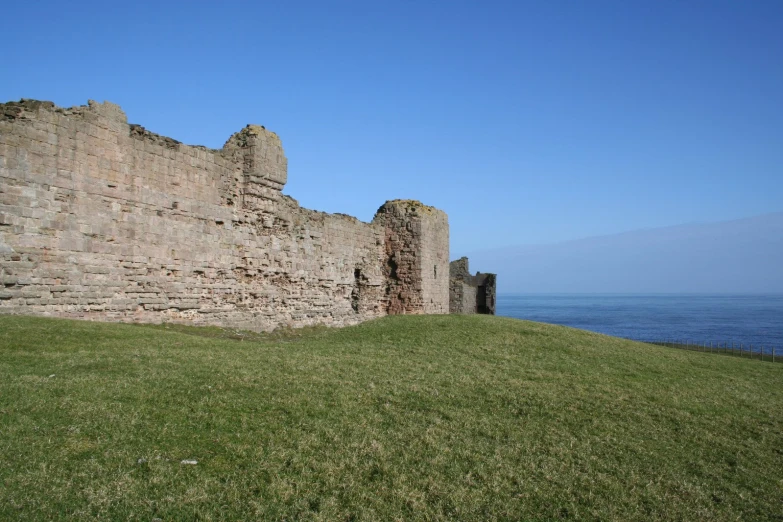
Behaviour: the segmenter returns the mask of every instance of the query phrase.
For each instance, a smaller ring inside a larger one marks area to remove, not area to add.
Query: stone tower
[[[384,273],[387,283],[386,289],[389,313],[395,314],[418,313],[448,313],[449,294],[447,278],[449,247],[449,228],[446,213],[413,200],[392,200],[380,207],[373,221],[382,224],[385,229],[385,260]]]

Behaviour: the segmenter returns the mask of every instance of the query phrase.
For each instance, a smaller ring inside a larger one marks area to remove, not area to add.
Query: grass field
[[[344,329],[309,329],[263,335],[204,328],[123,325],[0,316],[0,520],[694,520],[783,520],[783,369],[781,365],[646,345],[562,327],[487,316],[395,316]]]

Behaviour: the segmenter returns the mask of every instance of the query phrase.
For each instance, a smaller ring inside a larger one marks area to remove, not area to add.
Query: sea
[[[766,354],[774,347],[776,352],[783,352],[783,295],[693,295],[554,294],[540,295],[498,294],[496,315],[567,326],[634,340],[701,343],[750,345],[756,350],[761,346]]]

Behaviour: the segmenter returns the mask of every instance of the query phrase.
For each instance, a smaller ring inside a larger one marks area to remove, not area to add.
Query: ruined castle
[[[88,106],[60,108],[49,102],[25,100],[0,106],[0,312],[107,320],[149,322],[170,321],[268,331],[281,326],[346,325],[389,314],[449,313],[450,305],[449,228],[446,213],[412,200],[387,201],[369,224],[349,216],[308,210],[281,192],[287,180],[287,161],[277,134],[252,124],[231,136],[221,150],[186,145],[130,124],[118,105],[90,101]]]

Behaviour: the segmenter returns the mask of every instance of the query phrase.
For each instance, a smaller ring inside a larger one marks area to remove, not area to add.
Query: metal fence
[[[776,363],[783,363],[783,351],[780,347],[748,344],[733,342],[700,341],[673,339],[654,340],[639,338],[628,338],[631,340],[661,346],[687,350],[760,360]]]

